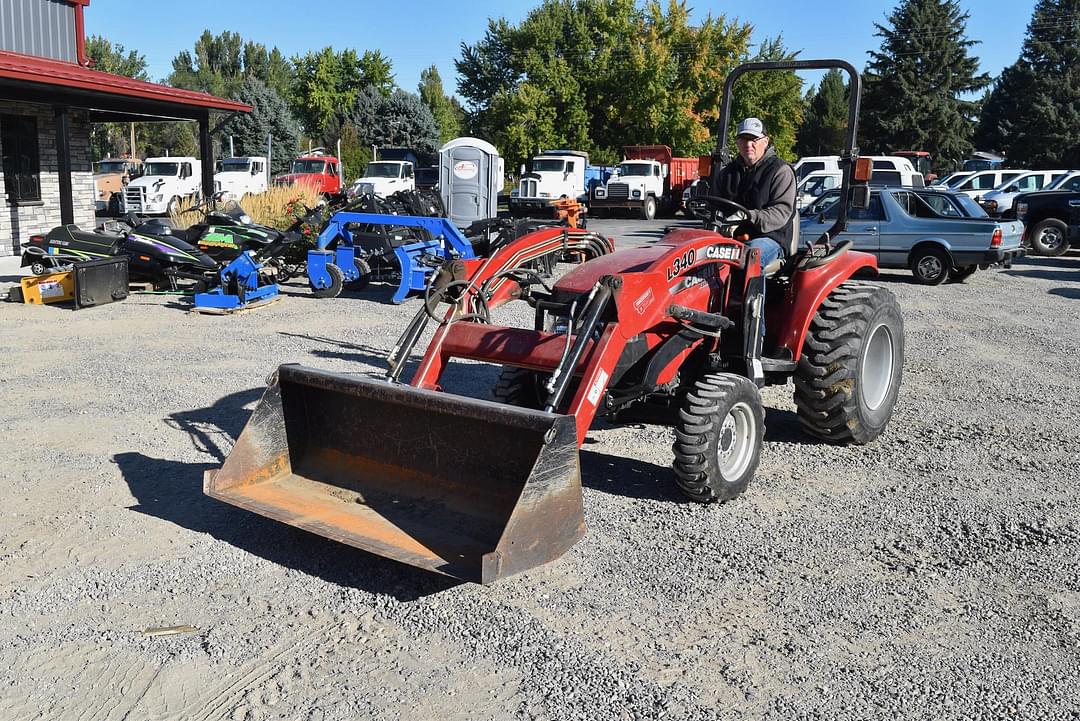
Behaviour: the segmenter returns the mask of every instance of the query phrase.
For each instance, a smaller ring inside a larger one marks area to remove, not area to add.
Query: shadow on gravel
[[[10,275],[8,276],[0,276],[0,282],[6,282],[19,283],[24,276],[20,275]]]
[[[1080,287],[1064,287],[1062,288],[1056,288],[1048,291],[1049,294],[1071,299],[1080,299]]]
[[[254,388],[226,396],[208,408],[173,414],[168,423],[189,433],[195,446],[219,459],[213,463],[191,463],[151,457],[139,452],[120,453],[113,457],[137,503],[131,510],[165,520],[198,533],[204,533],[271,562],[341,585],[392,596],[400,601],[410,601],[444,591],[460,583],[456,580],[412,568],[300,530],[209,498],[202,493],[204,471],[218,467],[250,415],[245,406],[257,400],[262,394],[263,388]]]
[[[290,332],[279,331],[279,335],[301,339],[325,346],[330,346],[334,349],[315,348],[310,350],[311,355],[322,358],[338,359],[348,361],[362,363],[382,369],[387,367],[386,350],[365,345],[351,343],[337,339]],[[410,365],[415,366],[417,361],[413,361]],[[411,369],[406,365],[406,373]],[[403,374],[403,378],[409,376]]]
[[[582,449],[580,453],[582,483],[584,487],[614,495],[653,501],[663,501],[675,503],[692,503],[676,489],[673,481],[671,468],[631,458],[610,455]]]
[[[1055,281],[1067,281],[1080,282],[1080,266],[1073,259],[1059,258],[1025,258],[1013,265],[1011,269],[1001,271],[1008,275],[1019,277],[1027,277]]]
[[[788,410],[772,408],[767,407],[765,421],[766,430],[764,440],[768,442],[787,443],[801,445],[821,445],[823,441],[811,437],[803,430],[796,413]]]

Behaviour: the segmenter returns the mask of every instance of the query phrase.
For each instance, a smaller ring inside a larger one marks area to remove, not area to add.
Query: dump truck
[[[300,183],[308,184],[328,200],[340,196],[344,190],[343,186],[341,164],[337,157],[327,155],[323,148],[316,148],[299,156],[293,160],[289,173],[274,178],[274,184],[280,186],[288,186]]]
[[[589,201],[589,212],[594,215],[608,214],[617,210],[635,212],[643,219],[653,219],[659,213],[673,214],[679,208],[684,190],[698,177],[699,161],[697,157],[690,158],[674,157],[671,147],[664,145],[636,145],[623,147],[624,160],[612,173],[606,184],[595,188]]]
[[[451,260],[434,273],[422,306],[389,352],[385,379],[287,364],[279,367],[221,469],[207,471],[203,488],[209,496],[397,561],[469,581],[488,583],[557,559],[585,534],[579,449],[596,417],[618,422],[660,419],[674,426],[673,484],[690,499],[703,504],[736,499],[747,487],[758,468],[764,434],[761,387],[793,381],[798,419],[809,435],[830,443],[871,443],[886,430],[899,393],[903,363],[903,325],[898,303],[889,290],[854,278],[876,272],[875,259],[830,239],[846,225],[848,207],[867,207],[870,163],[846,163],[837,222],[810,244],[791,238],[787,259],[762,266],[759,252],[734,237],[750,211],[728,200],[704,194],[693,199],[703,227],[675,229],[654,245],[607,252],[610,244],[595,233],[555,227],[524,236],[485,259]],[[855,119],[861,81],[853,65],[834,60],[753,63],[733,69],[725,83],[717,159],[731,158],[727,148],[732,86],[745,72],[844,68],[851,78],[851,117]],[[443,391],[442,378],[454,360],[490,362],[503,367],[487,401]],[[587,252],[591,258],[551,284],[525,264],[551,252]],[[531,306],[532,324],[520,327],[497,324],[493,311],[510,301]],[[423,337],[431,338],[408,384],[401,380],[413,351]],[[848,157],[852,157],[857,122],[846,135]]]

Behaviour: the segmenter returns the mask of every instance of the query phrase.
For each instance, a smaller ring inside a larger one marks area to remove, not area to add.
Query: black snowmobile
[[[37,275],[67,269],[74,263],[98,258],[127,255],[129,263],[129,277],[134,280],[142,280],[174,290],[179,289],[179,281],[192,281],[197,289],[204,289],[216,283],[219,264],[187,241],[186,237],[169,226],[168,221],[156,219],[147,221],[129,213],[122,221],[107,223],[97,231],[86,231],[73,224],[57,226],[47,234],[31,236],[23,251],[21,265]]]

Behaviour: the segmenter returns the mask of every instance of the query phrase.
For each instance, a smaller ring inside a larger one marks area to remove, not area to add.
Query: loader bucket
[[[205,473],[204,491],[208,496],[382,556],[465,580],[486,584],[558,558],[584,535],[584,523],[576,431],[573,417],[519,408],[355,376],[283,364],[268,387],[221,469]]]

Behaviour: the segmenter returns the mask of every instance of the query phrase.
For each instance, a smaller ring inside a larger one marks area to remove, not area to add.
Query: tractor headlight
[[[640,199],[642,195],[641,190],[635,190],[633,191],[632,192],[632,197],[636,199]]]

